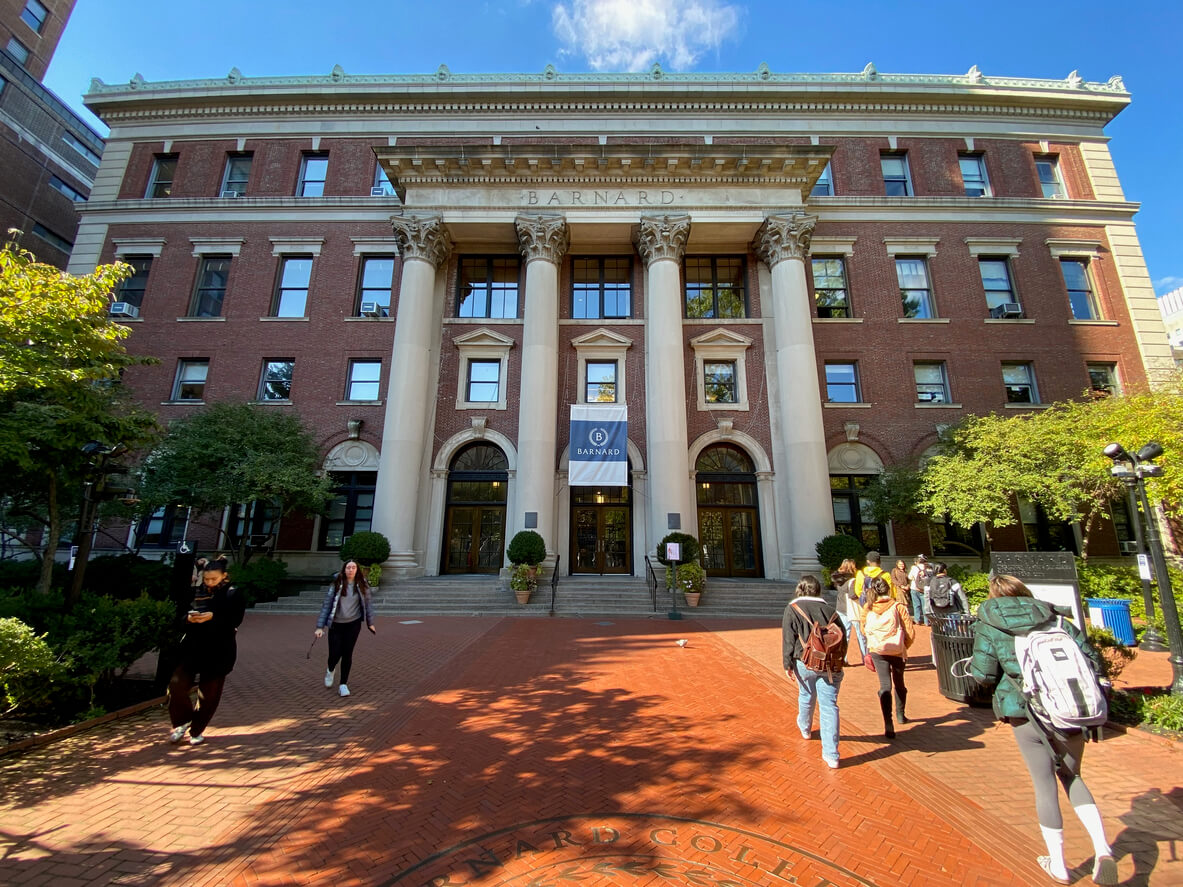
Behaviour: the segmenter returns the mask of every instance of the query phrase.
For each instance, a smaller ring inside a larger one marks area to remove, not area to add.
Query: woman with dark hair
[[[892,717],[892,689],[894,685],[896,718],[901,724],[908,723],[905,710],[907,696],[904,675],[907,652],[915,638],[914,624],[905,606],[894,598],[890,582],[883,576],[874,576],[867,580],[869,605],[863,613],[863,627],[867,648],[879,680],[879,699],[884,726],[884,738],[889,739],[896,737]]]
[[[195,597],[183,617],[185,629],[180,645],[179,662],[168,687],[168,701],[171,724],[170,743],[180,743],[188,730],[192,746],[205,742],[204,732],[218,707],[227,675],[232,671],[237,655],[236,632],[244,617],[246,601],[229,582],[225,557],[219,557],[206,563],[201,573],[202,583],[195,590]],[[193,705],[190,695],[195,682],[197,686],[197,705]]]
[[[1075,812],[1093,841],[1095,855],[1092,879],[1098,885],[1117,885],[1117,866],[1105,834],[1101,815],[1089,790],[1080,775],[1085,739],[1083,731],[1045,727],[1031,718],[1024,699],[1022,674],[1015,648],[1015,636],[1050,627],[1058,621],[1050,604],[1035,599],[1025,584],[1012,575],[997,575],[990,578],[988,599],[979,607],[974,628],[974,651],[969,671],[980,683],[994,687],[993,704],[996,717],[1009,723],[1034,785],[1037,816],[1048,854],[1037,859],[1054,883],[1070,884],[1063,851],[1063,820],[1058,800],[1057,776]],[[1060,620],[1064,629],[1099,673],[1101,665],[1096,652],[1083,635],[1069,620]]]
[[[848,627],[853,627],[858,641],[858,660],[855,664],[860,664],[865,653],[865,641],[861,633],[861,611],[857,596],[854,592],[854,581],[858,571],[856,562],[849,558],[844,560],[836,571],[831,574],[831,581],[836,593],[836,609],[844,618]]]
[[[797,726],[804,739],[810,739],[814,707],[818,709],[819,731],[822,747],[822,757],[827,766],[836,769],[839,765],[838,747],[840,727],[837,699],[843,674],[840,653],[831,671],[818,671],[808,668],[802,660],[807,642],[815,622],[824,627],[832,622],[841,628],[845,640],[846,630],[840,615],[821,595],[821,584],[817,578],[808,574],[802,576],[796,587],[794,600],[786,607],[782,620],[782,658],[786,675],[798,684],[798,707]]]
[[[348,560],[331,585],[323,605],[314,634],[317,639],[324,635],[324,629],[328,626],[328,659],[324,685],[331,688],[336,666],[340,662],[339,696],[346,697],[350,695],[348,684],[354,648],[360,633],[363,617],[370,632],[376,634],[374,623],[370,590],[364,574],[355,560]]]

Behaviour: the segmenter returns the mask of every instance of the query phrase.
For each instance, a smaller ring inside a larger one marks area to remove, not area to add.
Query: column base
[[[816,555],[794,554],[790,557],[789,568],[790,572],[799,578],[800,574],[805,573],[813,574],[821,581],[823,567],[817,559]]]
[[[411,551],[409,552],[393,552],[383,566],[383,576],[388,575],[399,578],[415,578],[425,575],[425,568],[421,561],[419,552]]]

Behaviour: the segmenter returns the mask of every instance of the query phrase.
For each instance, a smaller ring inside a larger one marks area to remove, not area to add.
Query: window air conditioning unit
[[[237,198],[241,196],[239,192],[235,190],[224,190],[220,193],[222,198]]]
[[[113,317],[118,317],[137,318],[140,312],[138,307],[128,302],[118,301],[112,303],[109,310],[109,315]]]
[[[363,301],[360,307],[360,315],[368,317],[380,317],[384,316],[384,311],[381,305],[375,301]]]
[[[992,318],[1018,318],[1022,316],[1022,309],[1019,303],[1010,302],[1003,303],[991,309],[990,314]]]
[[[378,197],[387,196],[386,191],[383,187],[379,186],[371,187],[370,196],[373,197]]]
[[[1130,554],[1137,554],[1137,541],[1120,541],[1119,545],[1121,553]]]

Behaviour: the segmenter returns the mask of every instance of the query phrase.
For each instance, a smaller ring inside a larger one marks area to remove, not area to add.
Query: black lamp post
[[[1135,453],[1131,453],[1118,443],[1111,443],[1104,450],[1104,454],[1114,462],[1112,473],[1123,480],[1132,491],[1136,489],[1141,505],[1146,528],[1146,538],[1151,554],[1170,651],[1169,660],[1173,668],[1172,695],[1183,695],[1183,632],[1180,628],[1179,617],[1163,552],[1161,537],[1145,489],[1144,478],[1161,476],[1162,467],[1152,461],[1162,455],[1162,446],[1151,441]],[[1152,600],[1147,608],[1147,617],[1153,617]],[[1123,466],[1122,462],[1130,464],[1128,469]],[[1139,520],[1135,512],[1134,521]]]

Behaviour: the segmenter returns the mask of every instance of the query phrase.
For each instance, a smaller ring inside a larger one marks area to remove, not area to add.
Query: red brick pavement
[[[0,762],[0,884],[353,884],[462,885],[691,884],[722,885],[1040,885],[1048,881],[1034,862],[1040,842],[1030,785],[1007,728],[994,728],[989,711],[959,707],[940,697],[922,638],[907,674],[911,722],[891,744],[882,740],[873,674],[849,669],[842,691],[842,768],[832,772],[821,763],[819,741],[803,741],[794,729],[795,689],[780,671],[779,628],[766,622],[706,621],[425,618],[416,625],[383,620],[376,638],[361,638],[348,700],[322,687],[324,641],[305,659],[312,628],[308,618],[251,613],[240,634],[241,656],[204,746],[169,746],[164,713],[155,710]],[[1132,734],[1114,736],[1086,751],[1085,775],[1105,816],[1127,885],[1183,884],[1176,848],[1183,835],[1180,752],[1167,742]],[[1087,885],[1092,847],[1069,811],[1065,831],[1068,862]]]

